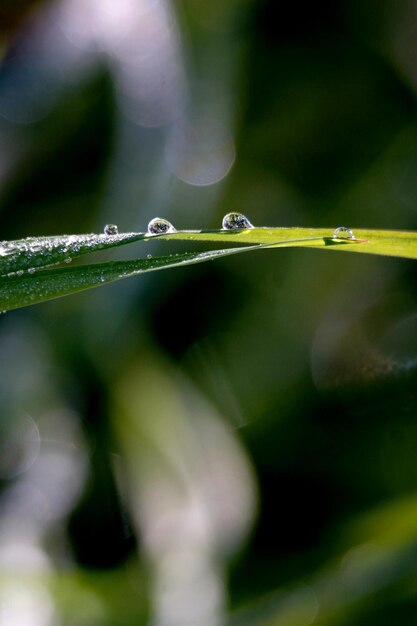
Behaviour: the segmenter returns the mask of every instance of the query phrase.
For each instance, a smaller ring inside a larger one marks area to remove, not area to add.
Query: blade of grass
[[[284,246],[324,248],[332,250],[367,253],[410,258],[417,258],[417,233],[410,231],[391,231],[355,229],[356,240],[332,239],[333,230],[327,229],[283,228],[276,227],[233,230],[181,231],[167,234],[153,235],[135,232],[112,235],[96,234],[68,235],[32,238],[0,242],[0,276],[8,273],[48,267],[94,252],[128,244],[142,240],[155,239],[204,242],[209,243],[236,243],[249,245],[278,243]]]
[[[198,263],[220,257],[263,248],[286,247],[320,247],[324,249],[364,252],[411,258],[417,258],[417,232],[356,230],[356,240],[334,239],[331,232],[321,229],[275,228],[255,228],[246,230],[216,231],[185,231],[151,236],[141,233],[130,233],[119,235],[80,235],[22,240],[15,242],[2,242],[0,249],[0,257],[9,271],[0,275],[0,310],[4,311],[56,298],[146,272]],[[149,238],[169,239],[189,241],[241,243],[245,246],[199,253],[186,253],[148,259],[140,259],[67,268],[44,269],[54,263],[64,261],[80,255]],[[14,274],[10,268],[15,268]]]
[[[86,254],[123,245],[144,239],[146,234],[132,232],[114,235],[96,234],[66,235],[45,237],[30,237],[18,240],[0,242],[0,276],[13,272],[22,271],[32,268],[42,268],[65,262]]]
[[[59,268],[39,270],[34,273],[21,275],[14,274],[0,277],[0,311],[5,311],[38,303],[68,295],[116,281],[148,272],[200,263],[217,258],[257,249],[264,246],[255,245],[236,248],[224,249],[198,253],[187,253],[158,257],[125,261],[101,263],[90,265],[84,265],[72,268]]]
[[[16,273],[0,276],[0,311],[7,311],[61,297],[148,272],[200,263],[218,258],[266,248],[272,248],[289,245],[287,241],[268,244],[257,244],[197,253],[191,252],[180,253],[167,256],[112,262],[101,263],[89,265],[81,265],[77,267],[41,269],[31,273]],[[304,240],[312,243],[315,239]]]
[[[356,239],[332,239],[334,229],[280,228],[275,227],[271,228],[260,228],[233,230],[194,231],[180,231],[168,234],[157,235],[158,239],[220,243],[257,244],[272,244],[279,243],[284,247],[295,247],[322,248],[327,250],[362,253],[417,259],[417,232],[411,231],[377,230],[353,229]]]

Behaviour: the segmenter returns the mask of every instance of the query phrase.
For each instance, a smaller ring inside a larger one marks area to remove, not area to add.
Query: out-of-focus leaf
[[[413,590],[417,579],[416,556],[417,549],[416,518],[417,514],[416,497],[414,493],[409,497],[393,501],[366,513],[348,524],[342,536],[350,541],[354,539],[356,543],[345,548],[345,553],[332,560],[314,574],[308,581],[304,578],[290,589],[271,592],[251,605],[232,613],[227,626],[302,626],[313,622],[319,626],[328,626],[332,624],[356,624],[362,608],[366,611],[375,607],[388,606],[392,598],[388,592],[400,584],[405,595],[408,591],[407,585],[413,584]],[[372,598],[374,603],[366,605]]]

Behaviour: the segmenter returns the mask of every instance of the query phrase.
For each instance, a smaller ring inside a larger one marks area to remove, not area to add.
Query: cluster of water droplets
[[[61,263],[69,264],[74,257],[110,247],[119,243],[127,243],[148,236],[169,234],[177,232],[172,223],[164,218],[156,217],[149,222],[146,233],[120,233],[117,224],[105,224],[103,234],[69,235],[21,239],[14,241],[0,241],[0,274],[11,276],[21,276],[25,273],[34,274],[37,269],[43,269]],[[244,214],[237,212],[229,212],[223,218],[221,228],[225,231],[250,229],[254,228],[251,222]],[[344,240],[352,241],[357,240],[352,230],[344,226],[340,226],[334,230],[332,238],[336,240]],[[148,260],[153,257],[151,255],[147,255]]]
[[[249,219],[243,214],[236,212],[230,212],[223,217],[222,224],[222,230],[231,230],[248,229],[253,228],[253,226]],[[177,232],[175,227],[167,219],[156,217],[151,220],[148,225],[147,232],[148,235],[157,235]]]
[[[33,274],[36,269],[43,269],[63,263],[70,264],[74,257],[110,247],[118,243],[126,243],[140,239],[143,234],[137,233],[127,233],[119,234],[117,226],[113,224],[107,224],[103,234],[87,234],[38,237],[39,238],[30,237],[18,240],[0,242],[0,275],[14,275],[22,276],[23,271]]]

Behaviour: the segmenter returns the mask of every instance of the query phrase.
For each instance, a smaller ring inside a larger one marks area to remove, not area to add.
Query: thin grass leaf
[[[30,237],[18,240],[0,242],[0,275],[4,275],[12,272],[23,271],[33,268],[43,268],[63,263],[86,254],[128,244],[145,238],[146,234],[133,232],[113,235],[97,234],[65,235],[45,237]]]
[[[417,259],[417,232],[413,231],[378,230],[353,229],[356,240],[342,239],[333,239],[334,229],[282,228],[274,227],[272,228],[257,228],[234,230],[193,231],[179,231],[174,233],[158,235],[159,239],[221,243],[256,244],[279,244],[283,247],[295,247],[322,248],[327,250],[382,255],[404,258]]]
[[[333,229],[279,228],[275,227],[232,230],[179,231],[167,234],[154,235],[138,232],[133,232],[114,235],[96,234],[66,235],[31,238],[0,242],[0,275],[32,269],[44,268],[63,263],[81,256],[143,240],[156,239],[205,242],[216,243],[235,243],[252,245],[259,244],[279,244],[286,247],[318,247],[334,250],[386,255],[408,258],[417,258],[417,232],[410,232],[355,229],[356,240],[333,239]]]
[[[128,233],[117,235],[71,235],[25,239],[0,244],[0,310],[6,311],[60,297],[147,272],[198,263],[229,255],[265,248],[286,247],[302,247],[378,254],[408,258],[417,258],[417,232],[355,230],[355,239],[333,239],[333,231],[322,229],[281,228],[252,228],[254,229],[203,231],[180,231],[168,234],[152,235],[141,233]],[[223,242],[244,244],[243,246],[200,253],[185,253],[149,259],[140,259],[67,268],[44,269],[85,254],[150,238],[217,243]]]
[[[0,311],[5,311],[38,303],[68,295],[137,275],[167,268],[179,267],[203,262],[217,258],[257,249],[264,246],[255,245],[238,248],[231,248],[198,253],[191,252],[160,257],[113,262],[84,265],[72,268],[59,268],[40,270],[30,274],[26,273],[22,275],[15,274],[0,277]]]

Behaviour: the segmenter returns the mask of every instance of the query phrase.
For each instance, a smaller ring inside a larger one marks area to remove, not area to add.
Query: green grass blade
[[[417,232],[410,232],[355,229],[356,241],[332,239],[333,229],[281,228],[254,228],[244,230],[180,231],[168,234],[155,235],[133,232],[114,235],[94,234],[71,235],[31,238],[0,242],[0,275],[48,267],[66,262],[75,258],[98,251],[124,245],[142,240],[154,239],[207,242],[214,243],[236,243],[250,245],[262,244],[264,245],[279,244],[286,247],[319,247],[333,250],[385,255],[409,258],[417,258]]]
[[[142,233],[129,233],[117,235],[80,235],[34,238],[0,243],[0,310],[4,311],[64,296],[142,273],[203,262],[221,257],[262,248],[287,247],[301,247],[369,253],[407,258],[417,258],[417,232],[367,230],[355,229],[356,240],[332,239],[333,232],[325,229],[277,228],[254,228],[245,230],[189,231],[179,231],[174,233],[148,236]],[[81,255],[150,238],[217,243],[223,242],[245,244],[241,246],[200,253],[186,253],[148,259],[114,262],[68,268],[46,268]]]
[[[279,244],[283,247],[295,247],[322,248],[327,250],[362,253],[417,259],[417,232],[411,231],[377,230],[353,229],[356,240],[332,239],[334,229],[282,228],[272,227],[274,228],[258,228],[238,230],[188,231],[183,231],[156,236],[160,239],[220,243],[259,244]]]
[[[257,249],[264,246],[256,245],[197,253],[191,252],[160,257],[85,265],[72,268],[59,268],[39,270],[34,273],[21,275],[14,274],[0,277],[0,311],[5,311],[38,303],[79,292],[130,277],[167,268],[179,267],[199,263],[221,257]]]
[[[36,237],[17,240],[0,242],[0,275],[4,275],[12,272],[23,271],[33,268],[37,269],[63,263],[86,254],[123,245],[144,239],[146,234],[132,232],[114,235],[96,234],[66,235],[43,237]]]

